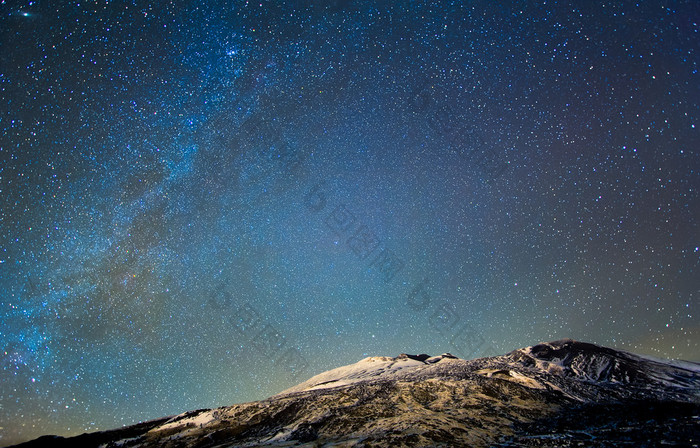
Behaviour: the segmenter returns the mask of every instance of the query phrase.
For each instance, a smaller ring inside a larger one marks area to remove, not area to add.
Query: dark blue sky
[[[498,354],[542,341],[568,337],[656,356],[699,360],[698,292],[699,283],[698,26],[700,7],[696,1],[606,2],[366,2],[362,1],[306,2],[106,2],[1,2],[0,10],[0,446],[48,433],[69,434],[108,428],[184,411],[264,398],[320,372],[373,355],[450,352],[465,358]]]

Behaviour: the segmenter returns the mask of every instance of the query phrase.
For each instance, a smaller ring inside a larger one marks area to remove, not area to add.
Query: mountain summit
[[[592,344],[570,340],[561,340],[519,349],[502,356],[465,360],[446,354],[438,356],[402,354],[396,357],[368,357],[354,364],[327,371],[265,400],[214,409],[197,410],[120,429],[66,438],[46,436],[19,446],[26,447],[92,446],[97,447],[288,447],[292,446],[363,447],[438,446],[500,447],[545,446],[697,446],[700,442],[700,363],[659,360]]]

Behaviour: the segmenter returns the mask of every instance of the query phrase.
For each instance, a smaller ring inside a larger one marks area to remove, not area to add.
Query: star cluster
[[[51,433],[65,435],[110,428],[188,410],[265,398],[316,373],[373,355],[451,352],[464,358],[492,355],[545,340],[569,337],[661,357],[699,360],[698,292],[700,288],[698,113],[700,98],[697,54],[699,5],[696,1],[512,2],[227,1],[158,2],[92,0],[78,2],[0,1],[0,446]]]

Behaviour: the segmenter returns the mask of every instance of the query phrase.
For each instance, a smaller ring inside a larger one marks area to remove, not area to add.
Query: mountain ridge
[[[631,353],[593,344],[564,339],[514,350],[501,356],[463,360],[446,353],[438,356],[402,354],[396,357],[368,357],[356,363],[329,370],[264,400],[213,409],[197,410],[120,429],[68,438],[40,438],[16,447],[79,446],[141,448],[157,447],[350,446],[575,446],[588,443],[592,446],[616,446],[621,443],[643,443],[645,439],[674,446],[697,446],[700,439],[700,363],[654,360]]]

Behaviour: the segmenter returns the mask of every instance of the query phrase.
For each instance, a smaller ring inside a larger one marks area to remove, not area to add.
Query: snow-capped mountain
[[[305,446],[310,447],[487,446],[698,446],[700,442],[700,363],[658,360],[582,342],[562,340],[516,350],[503,356],[465,360],[446,354],[436,356],[403,354],[397,357],[370,357],[353,364],[325,372],[266,400],[213,409],[198,410],[125,428],[68,438],[44,437],[21,446],[28,447],[84,446],[105,447],[202,447]]]

